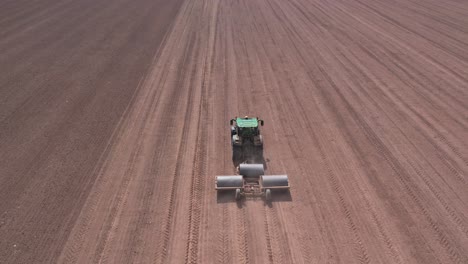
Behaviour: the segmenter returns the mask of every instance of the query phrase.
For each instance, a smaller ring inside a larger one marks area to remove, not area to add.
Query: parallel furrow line
[[[272,247],[272,239],[270,234],[271,230],[269,223],[267,211],[265,207],[263,207],[264,218],[265,236],[266,243],[267,249],[268,259],[269,263],[274,263],[273,255],[274,255]]]
[[[436,198],[442,205],[448,214],[452,219],[459,227],[463,232],[466,237],[468,237],[468,229],[464,222],[458,215],[455,210],[450,207],[448,203],[444,201],[444,200],[441,196],[440,191],[437,190],[437,187],[432,184],[411,161],[411,159],[407,158],[407,161],[414,170],[416,173],[424,182]]]

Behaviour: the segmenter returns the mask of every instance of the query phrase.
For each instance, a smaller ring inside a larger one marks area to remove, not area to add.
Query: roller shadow
[[[278,190],[273,190],[272,193],[272,201],[269,203],[283,202],[292,202],[293,200],[290,191]]]
[[[218,189],[217,194],[217,202],[218,204],[229,203],[237,202],[235,199],[235,191],[232,190],[228,191],[219,191]]]
[[[231,204],[236,203],[237,207],[240,208],[245,204],[246,200],[245,198],[238,200],[235,199],[235,192],[233,191],[217,191],[217,203],[219,204],[223,204],[227,203]]]
[[[248,201],[252,201],[263,200],[267,206],[272,207],[275,203],[284,202],[292,202],[293,200],[290,191],[278,190],[272,190],[272,201],[266,201],[264,197],[254,197],[256,198],[249,197],[247,198],[243,197],[242,199],[238,200],[235,199],[235,191],[217,191],[217,204],[232,203],[236,203],[239,209]]]

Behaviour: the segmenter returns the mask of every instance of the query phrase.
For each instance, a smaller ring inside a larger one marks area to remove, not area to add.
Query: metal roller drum
[[[290,187],[289,184],[288,176],[286,175],[265,175],[267,176],[262,176],[262,186],[263,188],[280,189],[286,189]]]
[[[234,175],[236,176],[216,176],[216,189],[231,189],[242,188],[243,184],[243,180],[242,176],[238,175]]]
[[[247,177],[258,177],[262,175],[264,175],[264,168],[263,164],[240,164],[239,167],[239,174],[244,176]]]

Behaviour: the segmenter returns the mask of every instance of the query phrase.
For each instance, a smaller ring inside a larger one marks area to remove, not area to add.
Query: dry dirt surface
[[[411,263],[468,263],[468,1],[451,0],[140,0],[98,0],[0,0],[0,263]],[[272,204],[258,198],[235,202],[233,193],[218,195],[214,189],[214,175],[233,174],[228,119],[247,114],[263,117],[264,155],[268,174],[289,174],[291,195],[274,195]]]

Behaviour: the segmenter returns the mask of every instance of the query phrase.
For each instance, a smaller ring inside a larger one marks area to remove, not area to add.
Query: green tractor
[[[264,125],[264,121],[258,118],[245,116],[246,117],[237,117],[230,120],[231,130],[231,143],[233,151],[233,161],[236,166],[242,162],[255,163],[263,163],[263,138],[260,132],[259,125],[262,126]]]
[[[232,145],[234,147],[241,147],[247,144],[252,144],[256,147],[263,147],[263,139],[259,129],[259,125],[264,126],[264,121],[258,118],[253,118],[246,116],[242,118],[240,116],[230,120],[231,129]]]
[[[264,121],[258,118],[253,118],[246,116],[242,118],[240,116],[230,120],[231,130],[231,143],[233,151],[233,161],[236,168],[236,175],[228,175],[216,176],[215,187],[219,196],[221,192],[230,191],[235,191],[235,199],[239,200],[243,197],[264,197],[267,202],[271,201],[273,191],[285,191],[289,192],[290,187],[289,180],[287,175],[265,175],[266,164],[263,155],[263,139],[258,126],[264,126]]]

